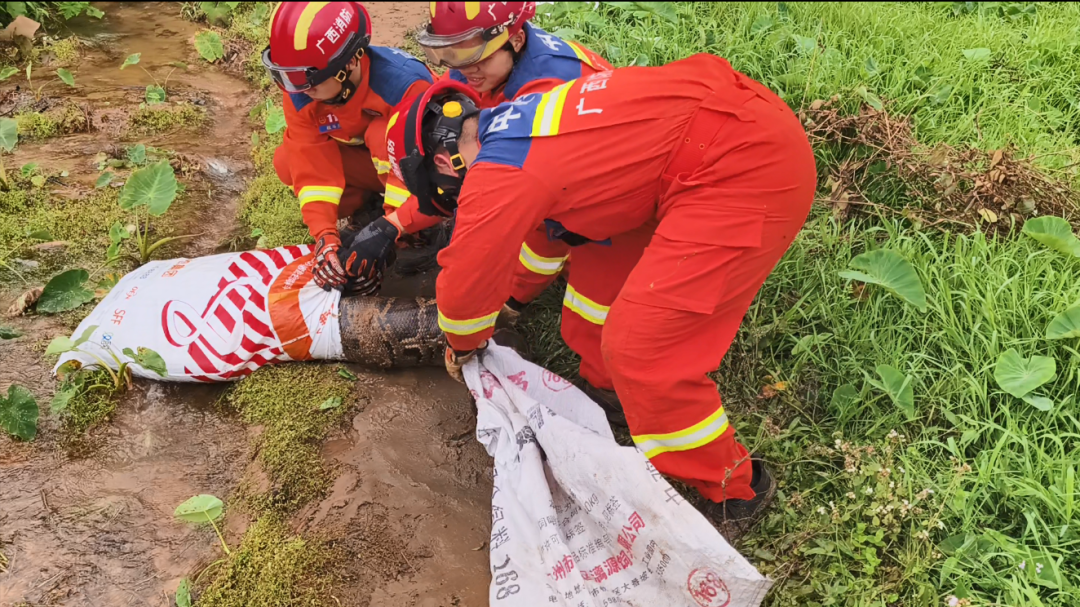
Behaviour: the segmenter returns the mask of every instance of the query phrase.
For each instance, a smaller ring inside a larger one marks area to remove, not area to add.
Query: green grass
[[[976,605],[1080,605],[1080,518],[1075,473],[1080,464],[1080,364],[1077,340],[1045,341],[1045,327],[1054,316],[1080,300],[1080,261],[1063,257],[1016,233],[999,237],[920,230],[901,219],[869,216],[842,225],[819,208],[759,294],[716,378],[745,444],[764,453],[783,481],[776,506],[739,549],[778,582],[766,605],[872,607],[942,605],[954,596]],[[958,3],[861,4],[819,3],[678,3],[675,25],[654,12],[559,2],[538,22],[550,31],[581,41],[619,65],[656,65],[700,52],[714,52],[776,91],[796,109],[839,93],[844,111],[853,112],[869,95],[855,93],[861,87],[885,100],[887,111],[911,117],[920,144],[945,143],[991,150],[1012,144],[1046,171],[1075,184],[1080,89],[1074,65],[1080,53],[1080,10],[1076,5],[999,3],[972,10]],[[872,284],[859,294],[839,275],[852,257],[874,248],[895,249],[913,264],[927,291],[929,307],[923,314]],[[999,390],[992,373],[998,356],[1012,346],[1024,356],[1041,355],[1055,359],[1058,376],[1043,389],[1055,407],[1044,413]],[[544,294],[526,313],[524,328],[542,365],[573,377],[576,364],[558,337],[559,287]],[[914,377],[916,416],[911,422],[871,381],[879,364],[889,364]],[[907,203],[904,183],[889,175],[860,184],[868,200],[895,208]],[[859,150],[816,149],[822,176]],[[763,386],[781,380],[789,387],[773,398],[761,398]],[[858,397],[833,400],[834,391],[849,383]],[[986,62],[965,57],[964,50],[990,48]]]
[[[197,129],[206,124],[208,118],[204,109],[196,106],[184,103],[173,106],[167,105],[158,105],[141,107],[132,114],[129,121],[129,129],[132,133],[141,135],[161,133],[177,129]]]

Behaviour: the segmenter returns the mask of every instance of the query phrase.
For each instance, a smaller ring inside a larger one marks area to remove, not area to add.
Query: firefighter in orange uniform
[[[359,2],[285,2],[278,5],[271,18],[269,46],[262,52],[263,63],[282,92],[286,126],[283,144],[275,151],[274,166],[281,181],[292,187],[300,203],[303,219],[316,243],[315,281],[325,289],[343,289],[348,279],[338,254],[342,242],[336,226],[339,217],[349,217],[362,206],[366,197],[384,191],[365,141],[378,131],[377,139],[384,138],[386,118],[396,104],[427,89],[434,80],[432,72],[420,61],[397,49],[369,45],[372,27],[367,12]],[[366,268],[356,283],[361,291],[378,287],[377,268]]]
[[[800,230],[810,209],[816,182],[815,160],[800,122],[786,104],[767,88],[736,71],[722,58],[701,54],[661,67],[619,69],[591,75],[481,112],[474,92],[455,83],[439,82],[404,111],[388,135],[399,155],[390,161],[423,207],[457,205],[454,235],[438,258],[442,269],[437,281],[438,318],[448,340],[447,369],[460,380],[460,366],[488,341],[502,304],[511,293],[521,240],[541,222],[573,246],[574,264],[602,250],[637,260],[619,279],[623,286],[609,308],[568,292],[575,305],[603,324],[599,361],[610,373],[635,443],[660,471],[686,481],[709,499],[702,511],[733,541],[760,517],[775,493],[775,484],[762,462],[737,442],[714,382],[707,375],[720,365],[755,294]],[[454,179],[461,189],[454,200],[443,194]]]
[[[431,2],[431,23],[417,35],[431,65],[450,68],[444,77],[466,84],[479,94],[481,110],[535,92],[546,92],[563,83],[613,68],[607,61],[580,44],[560,39],[527,22],[535,15],[535,2]],[[388,239],[398,237],[388,224],[398,225],[410,233],[433,225],[439,219],[420,213],[415,197],[411,197],[405,185],[390,172],[385,146],[373,143],[371,147],[379,173],[386,179],[385,206],[389,221],[377,223],[361,233],[349,255],[359,264],[371,263],[388,245]],[[513,317],[555,279],[568,263],[569,247],[563,240],[550,238],[542,224],[522,241],[517,270],[506,313]],[[591,355],[583,358],[580,372],[590,396],[605,403],[616,402],[610,375],[599,361],[602,324],[572,297],[566,300],[562,332],[565,341],[577,351],[589,351]],[[597,248],[593,254],[583,257],[569,273],[572,289],[587,301],[610,307],[622,285],[621,279],[607,280],[608,275],[624,276],[637,260],[609,248]],[[616,411],[613,422],[625,424]]]

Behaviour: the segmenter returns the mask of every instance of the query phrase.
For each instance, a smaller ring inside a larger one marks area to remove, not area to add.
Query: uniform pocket
[[[690,181],[684,176],[675,180],[661,202],[660,222],[656,232],[669,240],[737,248],[753,248],[761,246],[766,214],[766,207],[759,190],[736,190]]]

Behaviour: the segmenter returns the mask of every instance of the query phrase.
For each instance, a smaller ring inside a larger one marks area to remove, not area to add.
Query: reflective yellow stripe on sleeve
[[[330,186],[305,186],[296,194],[301,207],[308,203],[318,201],[331,203],[336,205],[339,204],[344,189]]]
[[[645,456],[651,458],[666,452],[690,450],[712,442],[725,432],[729,427],[729,420],[722,405],[717,411],[704,420],[684,430],[672,433],[632,436],[634,442],[640,450],[644,452]]]
[[[523,243],[521,249],[519,256],[520,263],[533,273],[549,276],[558,273],[562,268],[568,256],[558,257],[543,257],[538,255],[529,248],[527,244]]]
[[[561,85],[542,95],[541,99],[537,107],[532,128],[531,136],[550,136],[558,134],[561,116],[568,92],[577,80],[572,80]]]
[[[388,184],[387,183],[384,194],[384,204],[386,204],[396,208],[399,207],[409,199],[410,193],[408,190]]]
[[[391,166],[389,162],[385,162],[373,156],[372,159],[377,172],[377,174],[381,175],[389,173],[391,169]]]
[[[595,67],[587,55],[575,42],[567,41],[568,46],[572,49],[580,61],[591,67]]]
[[[474,334],[494,326],[499,313],[498,311],[488,315],[478,318],[466,320],[456,320],[446,317],[441,310],[438,313],[438,320],[439,326],[444,332],[462,336]]]
[[[579,315],[586,320],[597,325],[603,325],[606,321],[610,306],[603,306],[577,292],[572,286],[568,284],[566,290],[564,298],[563,305]]]

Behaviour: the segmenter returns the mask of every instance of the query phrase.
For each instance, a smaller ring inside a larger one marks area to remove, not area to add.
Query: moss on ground
[[[272,169],[268,171],[260,171],[243,195],[240,213],[241,219],[251,227],[261,229],[266,237],[266,246],[271,247],[308,242],[310,238],[308,230],[303,221],[298,203],[290,187],[283,184]]]
[[[201,108],[187,103],[175,105],[160,104],[152,106],[143,106],[131,115],[129,122],[129,129],[131,133],[140,134],[155,134],[182,128],[189,129],[195,129],[203,126],[207,121],[206,111]]]
[[[52,54],[56,65],[68,65],[73,63],[79,58],[79,43],[77,37],[70,37],[55,41],[48,45],[46,50]]]
[[[236,385],[227,397],[228,403],[239,412],[246,423],[263,426],[264,430],[258,441],[258,457],[271,483],[271,488],[266,494],[244,496],[254,511],[261,513],[273,512],[287,514],[323,494],[329,485],[331,477],[320,456],[319,445],[329,429],[339,422],[348,405],[352,391],[352,383],[338,375],[335,365],[291,364],[262,368]],[[332,398],[341,399],[342,406],[324,411],[318,410],[321,404]]]
[[[67,134],[86,131],[89,127],[88,119],[83,109],[73,102],[66,102],[43,112],[26,112],[16,116],[20,138],[32,140],[40,140]]]
[[[235,550],[223,568],[197,599],[198,607],[292,607],[296,606],[319,607],[339,604],[330,596],[334,578],[329,572],[334,559],[334,552],[319,539],[307,539],[292,533],[281,517],[266,515],[257,520],[246,532],[239,548]]]
[[[101,423],[109,419],[116,409],[117,405],[117,399],[115,394],[112,390],[105,388],[89,389],[96,385],[111,386],[113,380],[106,370],[83,372],[78,380],[77,392],[68,403],[68,407],[61,415],[64,434],[70,437],[81,435]]]

